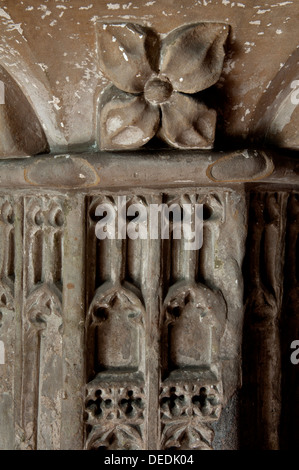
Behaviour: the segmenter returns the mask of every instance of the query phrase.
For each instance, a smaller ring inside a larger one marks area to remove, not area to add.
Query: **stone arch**
[[[252,136],[256,139],[256,136],[264,143],[285,148],[299,149],[299,49],[297,48],[289,57],[286,62],[271,82],[264,95],[257,105],[254,122],[255,124],[251,132]]]
[[[49,146],[45,133],[39,120],[31,105],[20,87],[8,72],[0,64],[0,79],[4,93],[3,100],[4,104],[0,105],[0,157],[8,157],[32,155],[49,152]]]

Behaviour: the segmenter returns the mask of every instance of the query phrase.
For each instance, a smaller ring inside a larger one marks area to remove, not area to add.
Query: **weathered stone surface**
[[[102,46],[99,53],[100,67],[105,75],[119,89],[108,88],[100,114],[100,149],[138,148],[149,141],[156,133],[169,145],[179,148],[196,149],[213,147],[216,121],[216,112],[209,109],[195,97],[191,98],[187,94],[194,94],[212,86],[219,80],[222,70],[225,52],[224,47],[229,31],[228,25],[209,23],[194,24],[174,30],[163,39],[152,30],[130,23],[107,24],[99,24],[99,41]],[[118,89],[134,94],[140,94],[137,98],[126,93],[119,93]]]
[[[132,2],[83,4],[81,0],[37,2],[3,0],[0,9],[0,449],[181,449],[294,448],[298,442],[298,366],[290,361],[292,346],[298,339],[298,88],[298,5],[294,2],[273,2],[190,1]],[[175,202],[182,209],[185,204],[203,204],[203,246],[198,250],[186,251],[187,239],[177,239],[174,219],[170,219],[170,237],[141,238],[147,222],[137,226],[135,208],[150,217],[152,204],[170,207]],[[97,239],[97,206],[117,207],[118,196],[126,196],[124,225],[135,237]]]
[[[21,89],[23,95],[29,102],[43,130],[51,151],[58,153],[99,147],[98,110],[98,99],[108,83],[101,70],[101,56],[103,52],[99,35],[101,24],[106,23],[133,23],[138,28],[157,32],[164,39],[172,31],[195,23],[220,25],[230,25],[222,74],[217,84],[213,85],[210,100],[218,113],[218,125],[216,137],[217,149],[233,145],[245,148],[246,142],[267,137],[277,145],[290,148],[297,148],[297,105],[287,104],[289,120],[278,116],[274,119],[278,109],[275,104],[286,95],[298,97],[298,87],[290,88],[297,79],[297,45],[298,7],[296,2],[269,2],[261,0],[257,6],[255,2],[209,1],[193,2],[182,0],[180,5],[166,0],[151,2],[129,2],[122,0],[116,3],[99,1],[86,5],[80,0],[71,0],[63,5],[51,0],[45,5],[38,2],[4,0],[1,5],[0,26],[1,34],[0,65]],[[171,77],[175,82],[181,78],[191,47],[185,46],[176,56],[178,77]],[[18,127],[28,120],[19,108],[13,119],[19,122]],[[195,34],[196,43],[203,35],[208,41],[211,31],[220,26],[215,26],[205,33]],[[1,128],[8,128],[7,118],[1,113]],[[29,152],[19,147],[15,151],[15,156]],[[116,49],[122,59],[122,67],[127,64],[120,50]],[[30,154],[44,150],[35,145]],[[148,70],[143,76],[150,79]],[[131,78],[135,75],[131,64]],[[119,76],[124,78],[123,68]],[[222,60],[218,53],[213,56]],[[140,38],[140,48],[144,42]],[[158,61],[153,56],[151,62]],[[195,89],[188,87],[187,92]],[[262,122],[256,127],[262,117]]]

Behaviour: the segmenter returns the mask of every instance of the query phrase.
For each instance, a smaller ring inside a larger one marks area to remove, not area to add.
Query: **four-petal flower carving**
[[[128,149],[138,148],[145,144],[156,134],[171,147],[194,149],[213,148],[216,122],[216,111],[208,108],[193,95],[210,87],[220,79],[225,54],[224,45],[228,35],[229,26],[219,23],[196,23],[173,30],[163,39],[151,29],[130,23],[118,23],[116,24],[101,24],[99,30],[101,45],[99,53],[100,67],[103,73],[112,83],[104,92],[101,102],[100,121],[100,147],[107,150]]]

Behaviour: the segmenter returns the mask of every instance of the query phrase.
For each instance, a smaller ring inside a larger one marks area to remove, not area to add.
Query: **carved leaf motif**
[[[216,23],[198,23],[200,24],[186,26],[175,30],[169,34],[163,43],[161,54],[161,72],[165,74],[171,82],[175,90],[186,93],[195,93],[205,89],[215,84],[219,79],[222,71],[224,58],[225,54],[224,47],[228,35],[229,29],[227,25]]]
[[[173,93],[169,101],[161,105],[162,113],[162,125],[159,131],[159,136],[172,146],[180,148],[204,148],[209,149],[213,147],[215,133],[216,117],[216,111],[208,108],[204,104],[200,103],[193,98],[179,93]]]
[[[100,116],[101,126],[101,149],[111,150],[137,148],[143,145],[147,142],[156,134],[160,122],[159,110],[145,101],[142,96],[129,95],[118,90],[112,86],[107,92]]]
[[[86,448],[89,450],[98,450],[102,448],[104,450],[140,450],[143,448],[143,444],[140,433],[138,427],[127,425],[116,425],[111,423],[98,427],[94,427],[94,428],[89,437],[86,444]]]
[[[211,450],[211,443],[213,439],[213,431],[205,425],[201,423],[188,423],[176,422],[171,425],[166,427],[163,432],[162,441],[162,448],[165,449],[173,448],[175,447],[181,450]]]
[[[99,56],[101,69],[107,78],[120,89],[127,92],[134,93],[142,92],[144,88],[145,84],[156,68],[157,60],[157,54],[159,54],[159,40],[154,31],[136,24],[128,23],[120,23],[118,24],[102,24],[99,29],[99,38],[102,45],[99,49]]]

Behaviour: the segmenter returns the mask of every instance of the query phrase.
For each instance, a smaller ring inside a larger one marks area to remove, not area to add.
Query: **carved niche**
[[[86,320],[87,370],[87,393],[85,409],[86,413],[87,433],[86,449],[144,449],[145,389],[144,364],[145,357],[144,346],[144,322],[145,310],[141,292],[139,288],[138,275],[139,268],[131,265],[136,263],[136,256],[140,248],[136,239],[133,244],[135,252],[131,253],[131,240],[122,240],[108,238],[94,242],[96,225],[95,209],[100,204],[115,204],[113,197],[93,197],[89,204],[88,236],[92,241],[87,255],[91,262],[90,275],[96,290],[87,294],[92,296]]]
[[[170,208],[175,201],[182,208],[184,204],[204,204],[204,237],[206,242],[200,250],[184,250],[186,240],[173,238],[173,224],[170,224],[170,239],[108,239],[100,240],[96,238],[96,207],[100,204],[111,204],[116,207],[116,195],[87,197],[87,231],[88,251],[87,256],[88,276],[86,289],[88,310],[86,322],[86,390],[85,411],[86,433],[85,448],[90,449],[131,449],[154,448],[202,449],[211,448],[214,434],[212,424],[218,420],[222,409],[238,382],[237,373],[232,383],[223,385],[223,374],[227,365],[231,368],[239,353],[239,341],[231,340],[240,327],[232,321],[234,307],[227,298],[228,290],[219,283],[220,272],[226,272],[235,285],[229,288],[240,296],[240,288],[235,281],[240,279],[240,266],[233,266],[233,252],[226,253],[227,262],[223,265],[219,258],[223,259],[221,235],[228,229],[227,219],[240,203],[233,193],[207,191],[176,196],[127,196],[127,207],[133,207],[135,202],[141,202],[149,215],[148,203],[165,204]],[[229,352],[225,348],[225,341],[231,341]],[[134,223],[127,218],[127,226]]]

